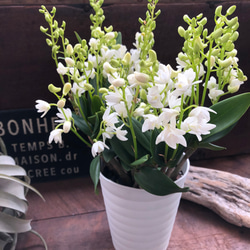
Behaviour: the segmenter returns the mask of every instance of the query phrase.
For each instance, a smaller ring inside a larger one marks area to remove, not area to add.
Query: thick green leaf
[[[97,186],[99,181],[100,173],[100,155],[96,156],[91,162],[90,167],[90,175],[92,180],[94,184],[95,191],[97,191]]]
[[[111,147],[119,159],[125,163],[125,164],[130,165],[130,163],[134,161],[134,152],[132,146],[133,144],[132,139],[130,134],[128,132],[127,136],[128,140],[126,141],[121,141],[114,136],[111,140],[109,140]]]
[[[94,95],[92,98],[91,103],[91,110],[92,114],[95,114],[100,111],[100,110],[103,105],[103,104],[99,96],[98,95]]]
[[[74,122],[77,128],[78,128],[85,134],[89,136],[93,135],[92,134],[91,126],[90,124],[88,125],[85,120],[81,117],[73,113],[72,112],[72,116],[74,120]]]
[[[206,142],[211,142],[215,139],[212,140],[213,137],[218,134],[223,133],[223,131],[227,130],[237,123],[237,122],[244,114],[248,109],[250,105],[250,93],[246,93],[231,97],[220,102],[210,107],[212,109],[217,112],[217,114],[211,113],[210,122],[211,124],[215,124],[216,128],[212,129],[210,134],[203,136],[203,141]]]
[[[179,192],[187,192],[189,188],[181,188],[173,182],[170,178],[165,175],[160,171],[154,168],[149,167],[145,166],[146,167],[142,167],[139,171],[135,173],[135,179],[139,186],[144,189],[150,193],[161,196]]]
[[[149,152],[150,148],[150,138],[151,136],[149,131],[142,133],[142,124],[140,122],[133,118],[132,122],[138,144],[145,149],[145,150]]]
[[[150,145],[150,149],[153,160],[153,161],[162,166],[163,165],[165,165],[164,158],[165,149],[166,145],[164,142],[162,142],[156,145],[155,143],[156,139],[159,134],[158,130],[156,129],[155,128],[152,132],[151,136]]]
[[[149,155],[145,155],[143,156],[139,159],[135,161],[130,164],[132,166],[137,166],[142,164],[149,160]]]
[[[210,149],[208,150],[218,151],[226,149],[225,147],[220,147],[222,146],[215,145],[211,143],[200,143],[199,146],[199,148]]]

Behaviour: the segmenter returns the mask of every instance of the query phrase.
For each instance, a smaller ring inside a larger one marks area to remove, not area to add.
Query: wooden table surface
[[[93,190],[93,186],[91,180],[87,177],[73,179],[56,181],[44,183],[37,183],[33,185],[42,193],[47,202],[44,202],[36,195],[32,192],[28,193],[29,209],[27,217],[32,219],[32,227],[44,237],[50,250],[113,250],[113,248],[101,192],[97,196]],[[181,200],[179,209],[169,245],[169,250],[243,250],[250,249],[250,228],[238,227],[228,223],[210,210],[194,203],[185,200]],[[250,155],[237,156],[196,162],[190,162],[194,165],[227,171],[246,177],[250,177]],[[17,250],[39,250],[44,249],[40,240],[34,235],[30,233],[26,233],[19,236]]]

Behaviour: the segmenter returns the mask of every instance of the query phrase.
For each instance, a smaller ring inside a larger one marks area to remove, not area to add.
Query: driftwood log
[[[198,167],[191,166],[189,173],[186,180],[185,185],[190,188],[189,192],[183,193],[182,198],[196,203],[204,206],[210,209],[216,213],[228,222],[238,226],[242,226],[250,228],[250,179],[242,177],[241,176],[222,171]]]

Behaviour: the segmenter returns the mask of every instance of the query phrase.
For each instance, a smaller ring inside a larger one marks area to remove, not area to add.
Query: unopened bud
[[[71,122],[69,121],[65,121],[63,125],[63,131],[64,133],[68,133],[70,131],[71,127]]]
[[[153,63],[157,61],[157,55],[155,51],[153,50],[149,50],[149,60]]]
[[[232,63],[233,61],[232,57],[230,57],[224,60],[222,60],[218,59],[218,62],[221,67],[225,68],[229,67]]]
[[[57,103],[57,107],[60,108],[64,108],[66,101],[63,97],[62,99],[60,99]]]
[[[99,91],[99,93],[103,94],[107,94],[108,93],[108,89],[106,88],[100,88]]]
[[[68,44],[66,48],[67,54],[70,56],[73,54],[74,50],[71,44]]]
[[[138,81],[142,83],[147,83],[149,80],[149,76],[147,74],[139,72],[135,72],[134,75],[135,75],[135,79]]]
[[[66,64],[71,67],[73,67],[75,63],[73,59],[69,57],[66,57],[65,60]]]
[[[184,37],[185,33],[185,29],[181,26],[179,26],[178,29],[178,34],[182,37]]]
[[[123,58],[122,61],[122,63],[124,66],[128,66],[130,64],[131,56],[131,55],[128,51]]]
[[[51,93],[56,93],[62,90],[61,89],[60,87],[56,87],[52,84],[49,84],[48,89]]]
[[[44,28],[43,26],[40,26],[40,30],[42,33],[46,33],[48,30],[48,28]]]
[[[226,15],[232,15],[236,9],[236,6],[234,5],[229,8],[228,9],[226,13],[228,14]]]
[[[91,91],[93,88],[93,86],[91,84],[87,83],[83,85],[85,86],[84,87],[87,91]]]
[[[112,73],[116,72],[116,69],[111,66],[110,63],[106,62],[103,64],[103,67],[107,74],[108,73]]]
[[[71,89],[72,87],[71,83],[67,82],[69,83],[65,83],[63,89],[63,95],[67,95]]]

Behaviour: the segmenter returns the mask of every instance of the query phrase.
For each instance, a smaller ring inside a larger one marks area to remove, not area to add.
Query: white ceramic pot
[[[153,195],[141,189],[136,189],[118,184],[108,179],[101,174],[100,179],[104,201],[113,243],[116,250],[166,250],[168,246],[179,204],[181,197],[181,193],[177,193],[165,196],[159,196]],[[182,169],[184,175],[175,182],[178,186],[183,187],[190,165],[189,160],[187,160]]]

